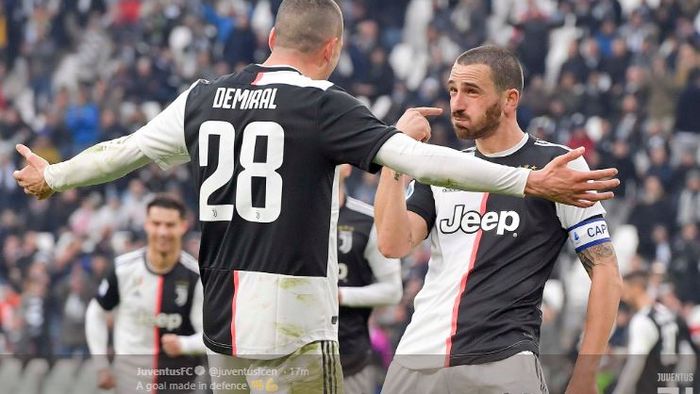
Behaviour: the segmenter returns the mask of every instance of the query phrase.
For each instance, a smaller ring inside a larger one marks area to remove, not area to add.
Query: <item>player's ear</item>
[[[268,38],[268,45],[271,51],[272,50],[273,50],[275,46],[276,40],[276,32],[275,27],[273,27],[270,32]]]
[[[324,61],[328,63],[332,62],[338,41],[338,37],[335,37],[328,39],[324,44],[322,48],[322,52]]]
[[[516,89],[507,89],[505,93],[506,97],[505,98],[505,104],[504,109],[508,109],[508,112],[515,111],[519,104],[520,96],[520,92]]]
[[[182,222],[181,220],[180,231],[180,235],[182,236],[187,233],[187,232],[189,228],[189,221],[185,218],[183,218]]]

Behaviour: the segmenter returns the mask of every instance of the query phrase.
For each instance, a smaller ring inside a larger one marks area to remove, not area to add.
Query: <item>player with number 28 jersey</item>
[[[200,253],[200,270],[205,292],[204,321],[205,343],[215,352],[250,358],[275,358],[292,352],[309,342],[337,339],[337,272],[336,227],[338,208],[336,164],[348,162],[365,170],[378,170],[372,160],[383,143],[398,131],[379,122],[355,99],[329,82],[309,79],[293,68],[250,65],[240,72],[211,82],[199,81],[149,124],[154,133],[138,133],[140,148],[152,159],[164,167],[191,160],[196,183],[200,190],[199,217],[202,224],[202,243]],[[166,122],[179,122],[169,127]]]

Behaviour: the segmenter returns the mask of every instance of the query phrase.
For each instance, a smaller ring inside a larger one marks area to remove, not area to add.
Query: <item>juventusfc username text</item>
[[[208,369],[209,376],[215,377],[238,376],[277,376],[281,375],[290,376],[308,376],[309,372],[306,368],[294,367],[279,369],[264,368],[260,367],[240,368],[223,368],[211,367]],[[204,375],[208,371],[202,366],[194,367],[160,368],[137,368],[137,376],[191,376],[195,375],[200,376]]]

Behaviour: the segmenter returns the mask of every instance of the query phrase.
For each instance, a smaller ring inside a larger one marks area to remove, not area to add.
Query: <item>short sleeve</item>
[[[119,304],[120,300],[118,282],[116,272],[113,268],[106,277],[100,283],[97,294],[95,298],[103,309],[108,311],[114,309]]]
[[[586,220],[595,216],[603,216],[607,213],[600,202],[596,202],[592,207],[584,208],[577,207],[559,203],[556,204],[556,212],[563,228],[569,230],[573,227],[580,224]],[[579,171],[588,171],[589,167],[583,158],[580,157],[569,164],[569,167]]]
[[[195,82],[189,89],[182,93],[167,107],[144,126],[137,130],[134,134],[138,146],[145,155],[156,163],[163,169],[167,169],[171,167],[189,162],[190,158],[185,142],[184,121],[187,99],[190,91],[197,83]]]
[[[628,347],[628,354],[635,355],[647,355],[651,351],[658,339],[659,334],[652,320],[648,316],[637,314],[631,320],[629,326],[630,337]]]
[[[577,253],[579,253],[588,248],[602,243],[611,241],[607,223],[604,218],[606,212],[600,202],[596,202],[592,207],[583,208],[557,203],[556,208],[557,215],[563,228],[569,233],[569,238]],[[583,158],[580,157],[569,164],[570,167],[580,171],[588,171],[589,167]]]
[[[372,162],[383,143],[399,131],[395,128],[385,124],[374,116],[367,107],[358,100],[339,88],[331,87],[324,94],[320,101],[318,119],[321,132],[321,148],[325,155],[336,164],[348,163],[367,171],[375,173],[382,167]]]
[[[436,218],[435,202],[432,190],[430,186],[413,180],[409,186],[407,193],[407,209],[419,215],[426,221],[428,232],[434,225]]]

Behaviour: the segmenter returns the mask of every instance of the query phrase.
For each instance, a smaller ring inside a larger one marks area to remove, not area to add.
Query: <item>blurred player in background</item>
[[[622,300],[634,310],[634,314],[628,326],[628,334],[627,359],[614,391],[615,394],[657,393],[658,387],[676,386],[675,381],[689,381],[686,379],[660,378],[660,374],[675,373],[685,349],[690,349],[697,356],[699,351],[691,338],[689,330],[684,321],[668,308],[659,302],[654,301],[648,290],[649,274],[644,271],[634,271],[625,275]]]
[[[343,42],[343,20],[340,8],[333,0],[284,0],[268,40],[272,53],[262,65],[251,64],[239,72],[212,81],[198,80],[161,113],[134,134],[91,147],[69,161],[51,165],[22,145],[17,148],[31,165],[13,174],[26,193],[42,198],[73,187],[107,182],[154,161],[164,168],[189,162],[199,196],[199,217],[202,229],[200,272],[204,289],[204,342],[211,351],[224,356],[209,358],[216,368],[263,371],[263,375],[219,376],[214,384],[215,392],[247,392],[251,389],[299,390],[306,393],[341,392],[342,384],[337,342],[338,306],[337,226],[338,204],[338,164],[349,163],[368,171],[378,171],[383,164],[423,181],[458,188],[502,193],[514,196],[539,196],[584,207],[612,197],[612,193],[588,192],[616,187],[620,181],[605,179],[616,174],[614,169],[582,172],[567,168],[566,163],[581,156],[583,149],[567,153],[539,171],[501,166],[471,157],[447,148],[420,144],[398,130],[425,139],[431,128],[425,116],[442,113],[438,108],[408,109],[394,128],[379,121],[361,102],[326,80],[337,65]]]
[[[144,229],[147,236],[147,247],[117,257],[113,269],[99,286],[98,293],[89,305],[86,314],[86,335],[90,351],[98,368],[98,386],[103,389],[116,388],[118,393],[149,392],[155,393],[174,392],[187,392],[176,389],[177,384],[192,382],[197,376],[192,369],[180,376],[155,371],[164,371],[168,368],[197,367],[201,360],[193,355],[206,353],[202,337],[202,287],[199,277],[197,260],[182,250],[182,238],[187,230],[184,205],[178,199],[165,195],[158,195],[148,204]],[[113,369],[108,365],[108,312],[112,313],[114,324],[113,331],[115,358]]]
[[[345,180],[351,173],[352,167],[346,164],[341,166],[339,191],[340,205],[338,224],[339,305],[339,338],[340,358],[343,372],[345,394],[354,394],[375,393],[376,377],[371,363],[372,351],[368,322],[373,307],[377,306],[397,304],[401,299],[403,290],[402,285],[400,260],[384,257],[378,250],[376,229],[374,223],[372,206],[348,196],[345,192]]]
[[[409,199],[404,198],[405,182],[391,170],[385,168],[382,173],[375,201],[380,248],[386,256],[403,257],[430,235],[432,255],[423,287],[415,299],[415,312],[398,346],[383,389],[387,393],[449,393],[459,387],[462,393],[494,392],[545,393],[547,389],[538,357],[543,289],[568,234],[583,265],[592,281],[582,347],[567,392],[572,393],[595,393],[595,377],[600,356],[605,352],[609,334],[614,324],[621,292],[621,281],[614,252],[603,216],[605,212],[599,203],[587,208],[573,207],[536,198],[519,199],[486,193],[464,192],[450,188],[415,183]],[[516,112],[523,89],[522,67],[514,54],[502,48],[486,46],[469,50],[458,58],[451,71],[448,84],[452,122],[458,138],[475,140],[476,146],[463,154],[510,166],[541,168],[554,158],[569,151],[566,147],[535,139],[521,130],[516,121]],[[570,162],[571,167],[585,171],[588,167],[584,158]]]

